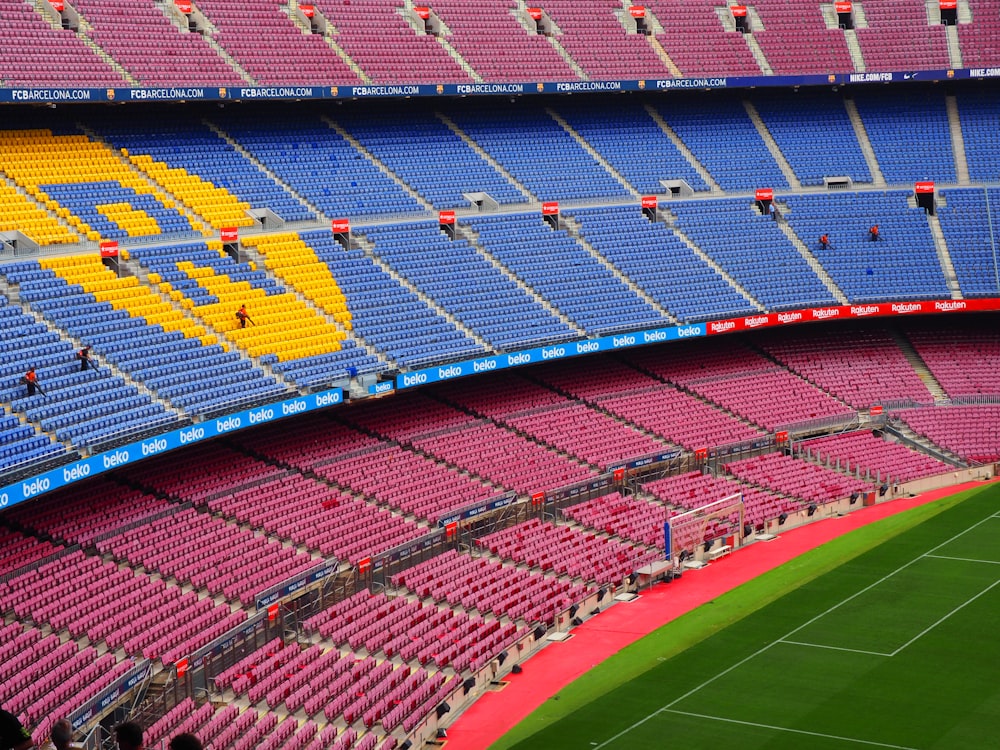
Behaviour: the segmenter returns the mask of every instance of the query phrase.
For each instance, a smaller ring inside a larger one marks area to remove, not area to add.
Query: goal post
[[[676,568],[682,561],[694,556],[698,547],[704,544],[705,540],[712,540],[724,535],[734,535],[738,541],[736,547],[742,543],[745,518],[745,507],[742,493],[736,493],[703,506],[676,515],[667,519],[664,524],[664,539],[667,558]]]

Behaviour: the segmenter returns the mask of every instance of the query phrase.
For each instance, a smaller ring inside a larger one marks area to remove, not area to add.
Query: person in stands
[[[72,726],[68,719],[63,718],[57,721],[53,726],[51,730],[49,742],[42,748],[45,750],[52,748],[52,750],[68,750],[72,747],[73,731]]]
[[[35,746],[29,733],[15,716],[0,708],[0,750],[29,750]]]
[[[824,233],[819,239],[820,250],[827,251],[830,247],[830,241],[828,235]]]
[[[199,739],[194,735],[189,733],[183,733],[174,736],[170,741],[168,745],[168,750],[203,750],[203,746]]]
[[[28,397],[35,396],[36,390],[44,396],[46,394],[39,384],[37,375],[34,367],[32,365],[22,378],[22,382],[26,385],[27,395]]]
[[[246,309],[246,305],[242,304],[238,311],[236,312],[236,316],[239,321],[240,328],[245,328],[247,321],[251,322],[255,325],[252,320],[249,316]]]
[[[869,231],[870,236],[870,240],[874,242],[880,240],[879,228],[879,224],[873,224]]]
[[[118,750],[143,750],[143,731],[140,725],[135,722],[128,721],[117,725],[114,730]]]
[[[91,346],[87,345],[77,352],[77,356],[80,361],[81,367],[81,371],[86,371],[89,367],[93,366],[93,362],[90,357]]]

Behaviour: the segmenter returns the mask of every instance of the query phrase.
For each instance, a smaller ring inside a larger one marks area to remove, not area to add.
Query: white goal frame
[[[676,567],[680,567],[682,554],[686,560],[694,557],[698,552],[698,548],[704,544],[706,531],[711,523],[719,521],[732,526],[734,513],[737,517],[734,535],[737,540],[736,546],[742,545],[745,520],[745,505],[742,493],[736,493],[719,500],[669,518],[664,524],[665,542],[667,557]]]

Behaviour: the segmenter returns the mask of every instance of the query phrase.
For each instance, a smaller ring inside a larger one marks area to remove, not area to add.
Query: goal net
[[[684,512],[669,518],[664,525],[665,543],[668,559],[679,565],[685,559],[693,556],[699,547],[707,541],[730,535],[736,536],[738,546],[743,536],[745,508],[742,493],[737,493],[692,510]]]

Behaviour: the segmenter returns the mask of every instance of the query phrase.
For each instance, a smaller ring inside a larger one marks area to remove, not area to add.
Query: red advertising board
[[[118,241],[102,241],[100,244],[100,254],[102,258],[118,257],[119,253]]]
[[[775,439],[777,443],[784,443],[788,442],[789,435],[788,431],[779,431],[775,433]]]
[[[543,15],[542,9],[537,7],[531,7],[527,9],[529,15],[533,20],[537,21],[541,19]]]
[[[935,187],[935,183],[932,181],[922,181],[915,183],[914,193],[921,194],[934,193]]]
[[[755,200],[761,201],[764,200],[773,200],[773,189],[769,188],[760,188],[755,190]]]
[[[644,6],[632,5],[634,6],[630,6],[629,11],[632,18],[644,18],[646,10]]]
[[[276,603],[269,606],[267,612],[269,621],[273,621],[276,620],[279,613],[279,605]]]
[[[643,196],[641,199],[641,208],[646,209],[657,208],[658,204],[658,200],[657,196]]]
[[[315,15],[315,9],[314,5],[306,5],[300,3],[298,7],[302,13],[306,18],[313,18]]]
[[[940,10],[957,10],[957,0],[940,0],[939,5]]]
[[[333,233],[338,234],[350,232],[350,223],[349,219],[334,219],[331,223]]]
[[[439,224],[455,224],[455,213],[453,210],[439,211]]]
[[[543,202],[542,207],[542,215],[559,215],[559,203],[555,201],[549,201],[547,202]]]
[[[176,662],[175,663],[176,672],[178,678],[183,677],[187,672],[189,668],[189,661],[187,657],[185,657]]]
[[[739,318],[710,321],[705,324],[707,335],[713,335],[737,332],[764,327],[838,319],[857,319],[870,317],[959,312],[979,312],[1000,310],[1000,298],[979,299],[887,302],[852,305],[834,306],[758,314]]]
[[[223,243],[232,243],[238,241],[238,227],[225,227],[220,229],[220,238]]]
[[[733,17],[747,17],[747,7],[744,5],[734,5],[730,6]]]
[[[429,7],[425,6],[415,6],[413,9],[417,16],[423,20],[427,20],[430,15],[430,11]]]
[[[708,455],[708,447],[699,448],[694,451],[694,456],[696,460],[703,460],[707,459]]]
[[[884,410],[882,405],[877,405],[870,407],[869,412],[870,415],[875,416],[883,414]]]
[[[852,2],[835,2],[835,11],[839,14],[848,13],[852,12]]]
[[[371,566],[371,557],[366,557],[358,560],[358,568],[359,574],[365,574],[370,570]]]
[[[192,3],[188,0],[175,0],[175,5],[178,10],[186,15],[191,14],[192,10]],[[62,5],[61,0],[60,0],[59,4]]]
[[[63,0],[50,0],[50,4],[54,10],[60,13],[64,11],[65,5]]]
[[[446,538],[451,538],[455,536],[457,532],[458,524],[457,522],[452,522],[445,525]]]
[[[531,495],[531,501],[533,505],[539,505],[544,503],[545,497],[545,492],[536,492]]]
[[[617,482],[621,482],[624,478],[625,472],[624,468],[618,468],[613,471],[613,481]]]

